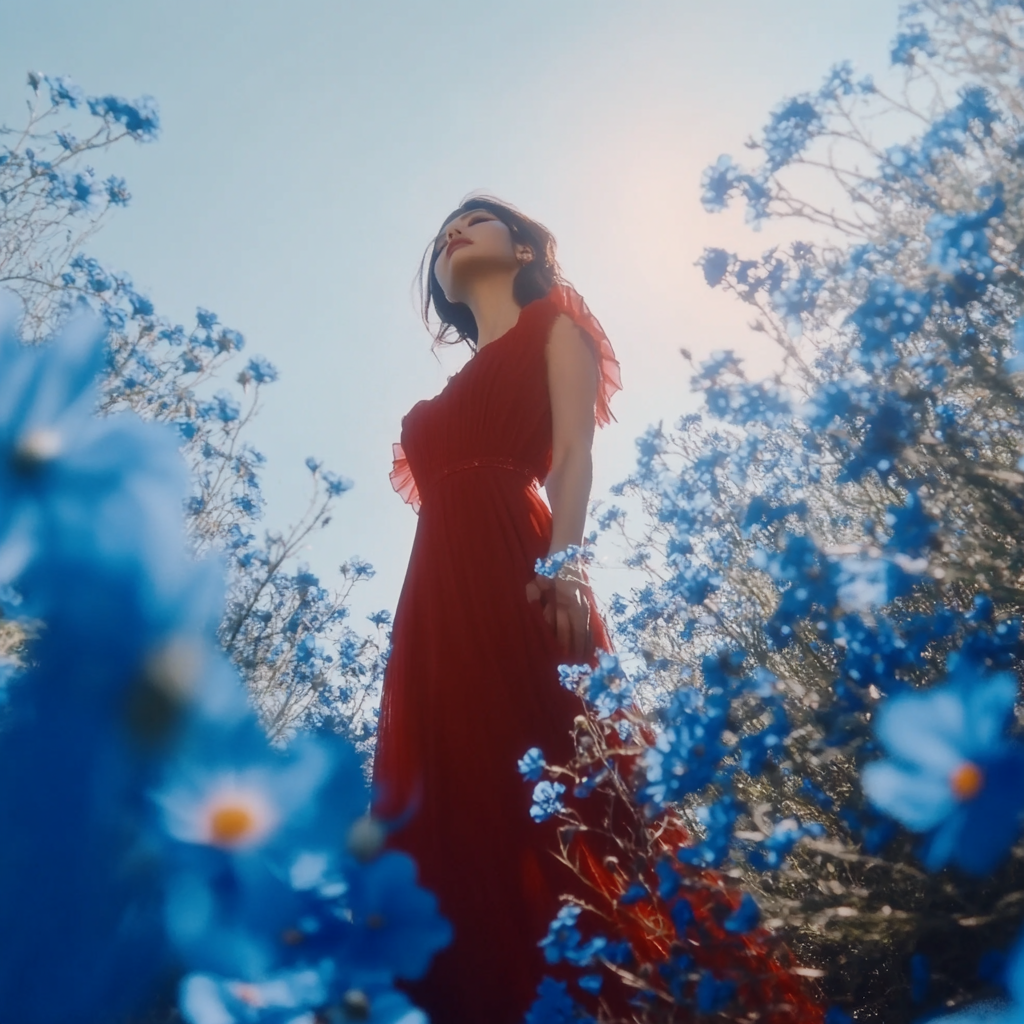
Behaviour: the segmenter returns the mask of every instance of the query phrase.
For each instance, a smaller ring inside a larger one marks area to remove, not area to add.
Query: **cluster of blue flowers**
[[[0,581],[4,619],[19,631],[6,660],[0,801],[9,832],[0,848],[4,900],[10,923],[3,940],[0,999],[10,1019],[44,1022],[94,1021],[143,1008],[160,984],[180,972],[180,1010],[189,1023],[307,1022],[333,1006],[346,1019],[409,1024],[426,1019],[394,988],[395,979],[420,977],[451,935],[433,897],[416,884],[414,863],[404,854],[384,851],[385,829],[371,817],[359,756],[348,742],[330,731],[304,735],[284,750],[272,747],[248,702],[245,687],[216,641],[224,595],[221,562],[191,557],[180,512],[189,485],[174,431],[127,413],[97,417],[98,379],[106,359],[104,324],[85,314],[70,319],[52,342],[26,347],[14,333],[21,306],[8,294],[0,318]]]
[[[360,632],[349,623],[346,603],[353,586],[373,576],[373,566],[356,557],[341,566],[341,587],[325,586],[294,560],[311,532],[329,522],[333,502],[353,484],[310,458],[311,498],[308,514],[287,533],[258,530],[265,504],[260,483],[265,457],[245,440],[246,430],[278,372],[268,360],[256,354],[243,363],[246,338],[201,306],[191,327],[167,321],[125,273],[112,269],[80,249],[102,214],[130,202],[126,182],[116,177],[102,184],[82,161],[95,149],[109,147],[121,140],[150,141],[158,134],[159,116],[151,99],[129,103],[114,96],[88,97],[69,78],[31,74],[28,78],[36,100],[27,129],[0,129],[13,143],[0,151],[0,230],[11,234],[11,248],[32,272],[8,265],[26,309],[25,334],[38,340],[79,306],[93,309],[108,327],[107,358],[102,372],[100,408],[106,413],[128,410],[174,427],[191,472],[186,506],[189,540],[196,554],[217,549],[228,554],[229,593],[219,638],[242,671],[265,724],[273,737],[284,740],[302,726],[331,723],[368,754],[376,731],[375,708],[387,652],[388,612],[372,615],[373,632]],[[72,114],[84,119],[85,131],[80,140],[59,120]],[[230,371],[236,387],[219,389],[215,383]]]
[[[951,934],[983,920],[997,922],[983,940],[997,945],[1020,923],[1008,860],[1017,865],[1024,810],[1024,747],[1019,728],[1022,645],[1019,537],[1024,527],[1024,400],[1019,377],[1024,321],[1024,270],[1022,266],[1019,84],[1010,69],[1024,67],[1024,5],[996,0],[932,0],[907,6],[891,56],[915,98],[950,74],[957,94],[948,104],[938,89],[919,138],[885,149],[872,144],[868,118],[906,107],[842,64],[818,90],[779,105],[759,141],[765,162],[749,173],[724,156],[704,174],[704,205],[716,211],[740,194],[755,226],[769,216],[798,216],[846,236],[840,245],[790,244],[753,259],[710,248],[699,261],[706,281],[758,309],[758,329],[784,353],[786,367],[775,382],[749,383],[733,353],[715,353],[692,377],[705,399],[706,416],[682,417],[672,432],[654,426],[637,441],[637,470],[612,493],[638,494],[653,513],[627,564],[650,572],[651,583],[611,601],[616,666],[562,666],[563,680],[591,702],[601,719],[630,712],[637,693],[656,698],[652,716],[628,734],[644,746],[628,784],[650,820],[681,813],[696,835],[675,857],[695,867],[728,867],[754,881],[757,872],[784,872],[791,894],[805,879],[812,906],[834,882],[821,865],[868,865],[890,904],[899,897],[899,872],[947,872],[929,893],[958,891],[963,909],[944,932],[934,930],[945,905],[938,894],[900,941],[906,958],[871,961],[907,986],[905,1020],[1008,987],[1018,999],[1019,955],[1008,973],[956,969]],[[832,140],[861,143],[876,173],[830,166],[851,207],[820,211],[779,180],[788,167],[819,162],[813,149]],[[535,787],[534,817],[564,814],[565,775],[532,750],[519,767]],[[861,905],[839,885],[832,920],[881,914],[866,881]],[[972,905],[976,878],[989,879],[1004,902]],[[599,531],[624,527],[625,514],[615,506],[598,519]],[[556,1021],[567,993],[550,986],[544,995]],[[813,848],[817,860],[794,858],[801,844]],[[950,945],[943,965],[926,948]],[[1014,1004],[991,1019],[1018,1019]]]

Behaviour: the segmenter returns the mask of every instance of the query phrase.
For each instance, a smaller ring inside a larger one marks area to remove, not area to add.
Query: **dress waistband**
[[[510,458],[495,456],[482,456],[466,459],[449,465],[433,476],[429,482],[431,488],[448,476],[456,472],[478,467],[485,467],[502,468],[524,474],[534,480],[537,475],[534,469],[526,464]]]

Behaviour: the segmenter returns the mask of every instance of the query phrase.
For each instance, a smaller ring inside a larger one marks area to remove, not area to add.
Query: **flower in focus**
[[[533,801],[530,811],[531,817],[537,822],[542,822],[561,812],[565,808],[561,798],[565,790],[565,786],[557,782],[540,781],[536,786],[533,793]]]
[[[913,831],[929,833],[923,858],[929,870],[936,870],[951,861],[973,874],[984,874],[993,869],[1017,837],[1024,800],[1024,750],[1003,735],[1017,696],[1016,680],[1006,672],[984,679],[966,677],[927,692],[893,697],[880,711],[874,729],[889,758],[865,766],[862,775],[864,791],[874,805]]]
[[[537,782],[540,778],[546,765],[542,751],[535,747],[528,750],[518,762],[518,770],[525,780]]]

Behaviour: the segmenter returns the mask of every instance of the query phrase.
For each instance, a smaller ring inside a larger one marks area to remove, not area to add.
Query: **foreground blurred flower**
[[[1010,1003],[984,1003],[954,1014],[937,1018],[939,1024],[1020,1024],[1024,1019],[1024,938],[1019,938],[1005,971],[1005,983],[1011,998]]]
[[[929,870],[936,870],[951,861],[973,874],[983,874],[993,869],[1018,835],[1020,811],[1024,808],[1024,750],[1003,735],[1017,695],[1017,681],[1005,672],[984,680],[969,676],[925,693],[906,694],[892,699],[880,710],[874,731],[891,758],[865,766],[862,776],[864,792],[875,805],[913,831],[929,833],[923,858]]]
[[[92,415],[97,400],[96,375],[103,366],[105,327],[94,314],[78,314],[49,344],[27,347],[17,339],[16,328],[20,307],[7,292],[0,294],[0,562],[0,578],[11,579],[43,546],[44,533],[50,543],[66,527],[81,530],[81,519],[97,512],[107,497],[118,492],[126,501],[139,496],[137,487],[126,486],[130,477],[163,478],[165,492],[184,487],[184,471],[175,443],[168,432],[166,445],[159,444],[163,431],[128,415],[99,419]],[[170,515],[179,516],[179,508],[171,508]]]

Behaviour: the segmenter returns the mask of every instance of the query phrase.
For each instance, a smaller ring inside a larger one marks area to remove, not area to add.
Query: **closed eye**
[[[482,213],[477,215],[472,216],[467,223],[467,226],[472,226],[478,223],[484,222],[496,219],[491,215],[486,213]],[[446,247],[448,240],[446,235],[442,234],[437,238],[435,251],[439,252]]]

